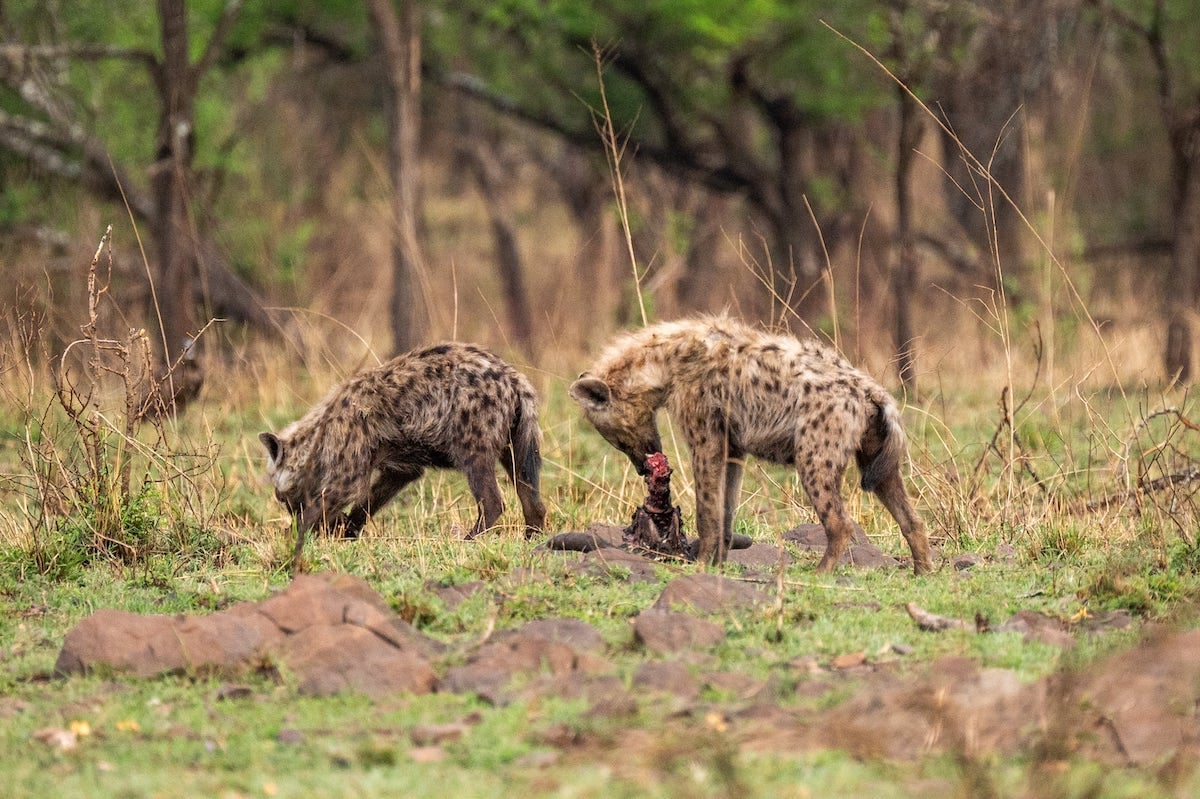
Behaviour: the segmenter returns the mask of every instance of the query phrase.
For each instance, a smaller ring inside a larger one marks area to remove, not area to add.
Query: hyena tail
[[[906,438],[902,425],[898,406],[890,396],[880,392],[880,396],[873,396],[868,400],[875,406],[856,457],[861,474],[861,486],[864,491],[873,492],[884,479],[898,472],[906,451]]]
[[[538,420],[538,405],[536,396],[529,394],[523,394],[520,399],[510,435],[513,480],[518,483],[523,483],[536,489],[539,485],[539,477],[542,460],[540,452],[541,436]]]

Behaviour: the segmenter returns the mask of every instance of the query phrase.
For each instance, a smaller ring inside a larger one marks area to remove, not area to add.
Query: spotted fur
[[[297,566],[307,531],[317,526],[355,536],[370,516],[430,467],[462,470],[480,511],[468,537],[474,537],[494,525],[504,509],[494,469],[499,460],[516,486],[529,536],[544,528],[545,509],[539,495],[540,447],[536,392],[525,377],[495,355],[471,344],[445,343],[404,354],[345,380],[305,415],[279,433],[259,434],[268,456],[267,473],[278,499],[295,515],[297,532],[294,562]]]
[[[697,499],[696,520],[702,562],[722,563],[729,544],[746,455],[794,466],[829,538],[819,570],[832,570],[847,549],[854,529],[841,497],[842,476],[852,457],[860,468],[864,489],[874,492],[896,520],[911,549],[917,574],[932,568],[925,528],[906,492],[899,468],[906,456],[906,441],[896,401],[877,383],[822,343],[766,333],[728,317],[704,317],[657,324],[616,338],[569,390],[589,420],[608,442],[627,455],[641,472],[647,455],[662,449],[655,416],[660,407],[668,410],[691,449]]]

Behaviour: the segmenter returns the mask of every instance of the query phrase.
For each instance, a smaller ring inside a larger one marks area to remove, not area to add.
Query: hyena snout
[[[628,457],[635,469],[638,475],[644,477],[647,473],[646,461],[649,456],[662,451],[661,441],[656,437],[644,438],[633,444],[610,442]]]

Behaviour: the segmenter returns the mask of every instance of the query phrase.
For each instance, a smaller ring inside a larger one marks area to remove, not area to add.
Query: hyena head
[[[300,453],[292,451],[296,448],[287,437],[286,433],[281,437],[269,432],[259,433],[259,439],[266,448],[268,456],[267,477],[273,486],[277,499],[294,513],[298,511],[301,500],[300,474],[297,468]]]
[[[645,460],[649,455],[663,451],[655,419],[657,405],[650,393],[639,393],[626,396],[617,393],[603,380],[585,372],[570,388],[569,394],[581,407],[588,420],[607,442],[628,456],[640,476],[646,473]]]

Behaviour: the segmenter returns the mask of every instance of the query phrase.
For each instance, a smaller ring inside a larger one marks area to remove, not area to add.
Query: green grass
[[[50,534],[34,524],[35,499],[13,486],[4,497],[9,522],[0,532],[0,761],[9,796],[514,796],[908,796],[916,792],[1022,794],[1033,785],[1053,785],[1052,796],[1171,796],[1157,773],[1071,761],[1047,776],[1031,760],[929,758],[913,763],[863,762],[836,751],[805,753],[743,751],[701,718],[674,717],[669,704],[646,703],[632,718],[596,718],[582,701],[545,697],[496,708],[463,696],[305,698],[265,677],[131,679],[117,675],[62,679],[50,676],[64,635],[78,620],[102,606],[151,613],[207,613],[238,600],[261,598],[285,585],[290,535],[285,515],[259,477],[261,457],[254,437],[265,423],[293,418],[274,407],[259,410],[195,408],[177,431],[182,452],[218,447],[211,469],[189,476],[191,531],[178,552],[154,551],[135,561],[99,556],[42,569],[29,552]],[[1141,627],[1079,638],[1073,651],[1026,641],[1016,633],[920,632],[903,609],[909,601],[937,614],[1001,623],[1018,610],[1035,610],[1065,619],[1123,607],[1141,619],[1192,624],[1189,608],[1200,591],[1200,556],[1150,507],[1139,517],[1127,511],[1086,514],[1045,502],[1022,473],[986,459],[973,496],[965,487],[994,427],[994,405],[982,402],[959,427],[913,412],[914,487],[937,543],[948,558],[967,549],[988,555],[1004,542],[1016,555],[959,572],[948,566],[920,578],[903,569],[814,574],[818,554],[789,549],[795,562],[784,571],[782,605],[718,616],[728,635],[694,671],[744,671],[786,697],[811,676],[793,664],[811,660],[824,667],[840,655],[863,651],[867,662],[907,677],[942,656],[965,656],[1032,680],[1128,647]],[[540,551],[522,539],[516,499],[506,486],[505,527],[471,543],[460,539],[475,513],[461,475],[436,472],[408,489],[352,543],[317,539],[306,552],[311,568],[359,573],[421,631],[450,644],[449,663],[487,632],[550,616],[579,617],[602,632],[615,674],[627,681],[650,656],[633,644],[630,619],[654,601],[669,580],[695,567],[662,565],[656,583],[629,582],[619,568],[600,576],[579,576],[564,568],[571,556]],[[629,464],[580,423],[559,381],[550,381],[543,417],[546,439],[543,483],[552,531],[583,528],[595,521],[624,525],[643,491]],[[738,520],[739,529],[766,543],[778,543],[781,531],[813,517],[788,469],[751,463]],[[1087,460],[1091,406],[1078,420],[1027,419],[1023,429],[1038,472],[1064,486],[1063,471]],[[886,552],[905,555],[903,541],[878,503],[858,495],[847,480],[851,511]],[[467,720],[467,736],[444,745],[441,760],[423,763],[410,735],[417,725]],[[785,704],[817,710],[853,696],[858,678],[849,675],[816,699],[784,698]],[[476,580],[489,588],[449,610],[429,587]],[[74,751],[39,742],[37,731],[70,727],[73,722],[89,725]],[[668,445],[687,526],[693,509],[686,456]],[[149,502],[136,520],[145,535],[179,522]],[[700,701],[735,708],[736,699],[709,689]],[[567,729],[584,745],[555,747],[555,731]],[[518,567],[545,573],[548,580],[510,580]],[[1111,430],[1121,430],[1122,406],[1108,409]],[[58,531],[87,521],[70,515]]]

